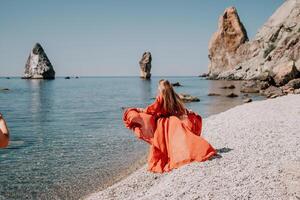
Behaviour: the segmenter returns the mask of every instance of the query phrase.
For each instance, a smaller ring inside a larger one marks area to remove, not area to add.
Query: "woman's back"
[[[187,113],[184,104],[178,95],[177,95],[169,81],[165,80],[160,80],[159,83],[159,88],[158,86],[159,93],[157,97],[155,102],[147,107],[145,110],[148,113],[156,113],[163,116],[175,116],[180,117],[186,114]]]

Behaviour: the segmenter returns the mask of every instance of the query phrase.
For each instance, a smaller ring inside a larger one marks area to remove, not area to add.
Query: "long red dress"
[[[193,161],[204,161],[216,154],[216,150],[203,138],[200,136],[202,127],[202,117],[193,112],[189,112],[187,116],[180,118],[176,116],[170,116],[163,108],[163,100],[162,96],[157,96],[155,102],[150,105],[141,113],[137,108],[128,108],[124,113],[123,119],[126,127],[134,131],[137,137],[149,143],[150,145],[150,149],[148,159],[148,170],[154,172],[166,172]]]

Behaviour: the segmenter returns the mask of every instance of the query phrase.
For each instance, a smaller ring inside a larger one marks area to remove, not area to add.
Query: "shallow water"
[[[131,132],[125,128],[122,122],[122,107],[143,107],[152,102],[156,94],[157,81],[163,77],[153,77],[151,81],[146,81],[136,77],[96,77],[94,78],[81,78],[68,80],[61,78],[49,81],[45,80],[23,80],[18,78],[0,79],[0,88],[9,88],[9,91],[0,91],[0,109],[7,121],[11,134],[11,142],[9,148],[0,150],[0,199],[76,199],[102,188],[113,179],[133,170],[132,165],[138,165],[139,160],[148,152],[148,145],[135,138]],[[184,86],[176,88],[176,91],[198,96],[202,101],[187,104],[188,107],[199,113],[204,117],[224,111],[243,102],[243,97],[239,93],[240,81],[215,81],[205,80],[198,77],[168,77],[173,83],[178,81]],[[234,84],[236,88],[232,90],[224,90],[219,87],[230,84]],[[235,98],[223,97],[232,91],[241,96]],[[207,96],[209,92],[220,93],[221,96]],[[262,97],[254,95],[253,99],[262,99]]]

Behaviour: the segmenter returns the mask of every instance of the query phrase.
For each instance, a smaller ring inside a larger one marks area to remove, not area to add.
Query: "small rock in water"
[[[236,87],[234,85],[231,85],[227,86],[221,87],[221,89],[234,89]]]
[[[220,96],[220,94],[214,93],[209,93],[208,96]]]
[[[203,73],[198,76],[200,77],[208,77],[208,73]]]
[[[238,95],[233,93],[230,93],[230,94],[225,97],[228,97],[233,98],[238,97]]]
[[[66,79],[70,79],[70,77],[68,76],[66,77],[64,78]]]
[[[236,87],[234,85],[230,85],[229,87],[228,85],[228,89],[234,89]]]
[[[187,103],[188,102],[199,102],[200,100],[198,97],[192,96],[188,94],[185,94],[182,93],[178,94],[181,99],[185,102]]]
[[[10,77],[6,77],[6,79],[10,79]]]
[[[4,88],[0,89],[2,91],[7,91],[11,90],[7,88]]]
[[[80,77],[77,76],[74,78],[78,79]]]
[[[250,98],[246,98],[248,99],[244,99],[243,102],[246,103],[252,102],[252,99]]]
[[[176,83],[172,83],[172,86],[176,87],[183,86],[178,82],[174,82]]]
[[[257,93],[259,92],[259,88],[257,83],[254,81],[246,81],[248,82],[243,82],[243,84],[242,84],[240,92],[245,93]]]

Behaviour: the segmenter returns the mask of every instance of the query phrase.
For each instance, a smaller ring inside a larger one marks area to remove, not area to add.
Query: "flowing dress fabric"
[[[161,96],[158,96],[153,104],[149,105],[142,113],[136,108],[130,108],[125,111],[123,118],[125,126],[130,129],[133,130],[136,136],[150,144],[150,147],[148,159],[148,170],[154,172],[166,172],[193,161],[204,161],[216,154],[216,150],[203,138],[201,137],[202,119],[199,115],[193,112],[190,112],[182,117],[173,116],[168,114],[163,108],[163,100]]]

